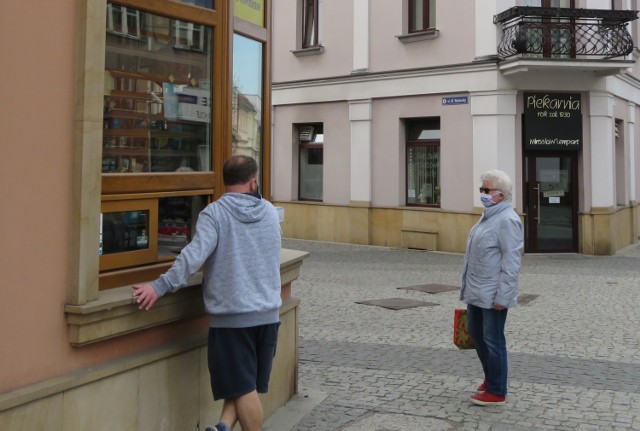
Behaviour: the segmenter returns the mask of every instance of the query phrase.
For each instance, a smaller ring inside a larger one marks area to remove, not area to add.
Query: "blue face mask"
[[[482,193],[480,194],[480,198],[482,205],[486,208],[488,208],[493,206],[496,204],[492,201],[493,197],[493,196],[489,194]]]

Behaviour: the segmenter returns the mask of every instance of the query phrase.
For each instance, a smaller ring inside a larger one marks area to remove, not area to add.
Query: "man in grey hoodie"
[[[214,400],[224,399],[222,414],[216,430],[229,431],[239,421],[244,431],[258,431],[262,429],[263,411],[258,393],[267,392],[279,325],[280,291],[280,265],[281,233],[277,211],[274,206],[259,196],[256,177],[258,168],[255,160],[246,156],[233,156],[224,163],[223,174],[226,192],[221,198],[207,206],[199,215],[194,236],[167,272],[151,283],[134,285],[134,296],[141,309],[149,310],[159,297],[184,287],[191,276],[204,265],[203,292],[206,311],[210,316],[208,359]]]

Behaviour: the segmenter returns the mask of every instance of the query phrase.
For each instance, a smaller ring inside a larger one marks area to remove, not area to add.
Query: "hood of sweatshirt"
[[[239,221],[243,223],[253,223],[262,220],[266,215],[269,209],[269,202],[250,194],[236,193],[225,193],[217,202],[221,207]]]

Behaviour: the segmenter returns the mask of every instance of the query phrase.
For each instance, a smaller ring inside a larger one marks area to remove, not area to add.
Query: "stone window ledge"
[[[317,46],[294,50],[290,51],[297,57],[310,56],[315,55],[319,55],[323,53],[324,51],[324,46],[320,45]]]
[[[436,39],[439,34],[439,30],[435,29],[430,29],[425,31],[398,35],[396,37],[400,42],[404,43],[408,43],[420,41],[425,40]]]
[[[187,287],[159,299],[151,310],[140,310],[133,296],[133,290],[130,285],[117,288],[100,291],[97,299],[81,305],[66,304],[67,321],[71,327],[70,336],[72,345],[81,346],[174,321],[200,316],[205,313],[202,297],[202,274],[198,273],[190,280]],[[299,277],[301,264],[308,253],[302,251],[283,249],[281,253],[281,280],[283,301],[291,296],[290,283]]]

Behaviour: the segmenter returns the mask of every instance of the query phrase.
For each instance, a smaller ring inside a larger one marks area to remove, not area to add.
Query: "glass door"
[[[548,17],[540,18],[526,18],[526,30],[527,52],[536,56],[540,56],[546,58],[570,58],[575,57],[575,20],[570,18]],[[575,0],[524,0],[524,6],[528,6],[550,8],[575,8]]]
[[[577,233],[577,182],[576,177],[577,157],[576,153],[562,153],[542,153],[528,154],[525,159],[525,184],[526,224],[525,231],[527,252],[578,252]]]

